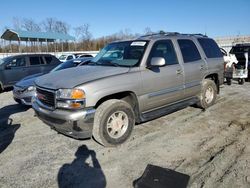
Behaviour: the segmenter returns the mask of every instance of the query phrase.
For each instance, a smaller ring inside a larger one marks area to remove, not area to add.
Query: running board
[[[164,115],[166,115],[177,111],[187,107],[195,104],[199,101],[197,97],[193,97],[195,98],[188,99],[174,104],[151,111],[150,112],[142,113],[140,119],[141,117],[141,122],[143,122],[158,118]]]

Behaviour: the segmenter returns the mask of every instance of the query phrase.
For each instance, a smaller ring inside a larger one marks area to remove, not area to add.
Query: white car
[[[62,62],[64,62],[69,60],[74,59],[76,58],[74,54],[62,54],[58,59]]]

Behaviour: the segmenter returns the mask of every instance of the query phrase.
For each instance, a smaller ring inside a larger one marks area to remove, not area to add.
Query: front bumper
[[[32,103],[32,97],[36,96],[35,95],[35,91],[25,91],[19,90],[14,87],[13,92],[13,97],[15,101],[19,101],[23,104],[29,106],[33,105],[32,104],[31,101]]]
[[[52,128],[58,131],[58,132],[77,139],[82,139],[89,138],[92,136],[92,132],[94,119],[95,109],[93,108],[88,109],[84,109],[80,111],[76,111],[62,110],[58,109],[52,110],[46,109],[42,107],[37,103],[39,102],[35,100],[32,104],[32,106],[35,112],[39,119],[40,119],[45,123],[49,125]]]

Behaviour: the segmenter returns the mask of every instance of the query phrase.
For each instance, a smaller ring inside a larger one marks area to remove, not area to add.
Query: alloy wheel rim
[[[124,135],[128,128],[129,121],[128,116],[125,112],[121,111],[116,111],[118,112],[115,112],[108,118],[107,123],[107,132],[110,137],[116,139],[122,137]]]
[[[212,87],[208,87],[205,93],[205,100],[207,104],[211,103],[214,97],[214,92]]]

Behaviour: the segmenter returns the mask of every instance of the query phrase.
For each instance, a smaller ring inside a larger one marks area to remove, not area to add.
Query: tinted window
[[[30,57],[30,65],[40,65],[40,58],[38,57]]]
[[[48,65],[49,64],[52,62],[52,57],[50,56],[45,56],[45,59]]]
[[[14,67],[19,67],[26,66],[25,58],[15,58],[11,60],[9,64],[9,66]]]
[[[178,43],[180,47],[184,62],[184,63],[196,61],[200,59],[201,59],[201,57],[198,50],[193,41],[185,39],[180,39],[182,40],[178,40]]]
[[[152,57],[163,57],[165,59],[166,63],[166,65],[169,65],[178,64],[177,56],[176,55],[175,50],[171,41],[170,40],[166,40],[164,41],[160,41],[155,43],[151,51],[150,57],[150,61]]]
[[[199,38],[198,40],[205,53],[207,58],[215,58],[222,57],[222,54],[218,46],[215,42],[214,40],[206,38]]]
[[[69,60],[73,59],[73,56],[69,56],[68,55],[67,60]]]

